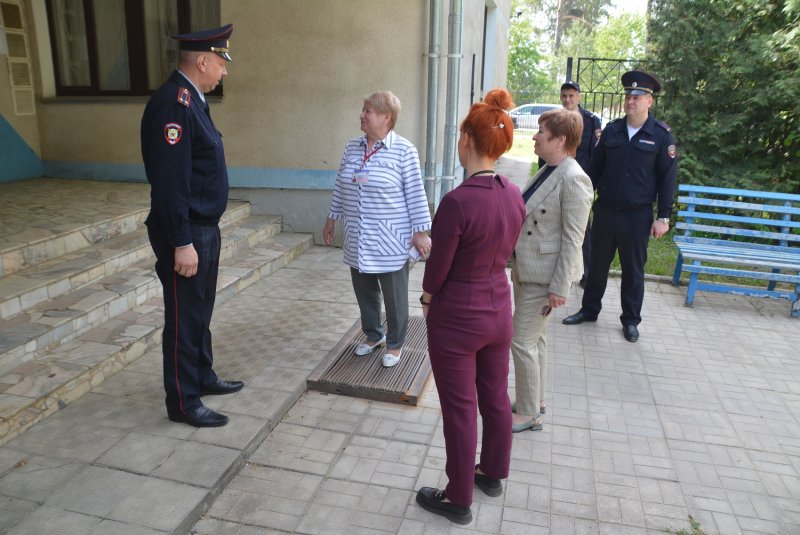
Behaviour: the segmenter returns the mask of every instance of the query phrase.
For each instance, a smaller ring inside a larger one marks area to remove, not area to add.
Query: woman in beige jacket
[[[526,210],[526,218],[516,245],[512,267],[515,307],[513,320],[515,332],[512,342],[512,353],[514,362],[516,399],[512,424],[512,432],[541,429],[547,364],[547,346],[545,331],[552,310],[565,304],[572,282],[580,278],[582,266],[582,244],[593,195],[592,182],[573,157],[581,140],[583,121],[579,114],[562,108],[544,113],[539,120],[539,130],[534,136],[535,152],[546,164],[528,183],[523,190]]]

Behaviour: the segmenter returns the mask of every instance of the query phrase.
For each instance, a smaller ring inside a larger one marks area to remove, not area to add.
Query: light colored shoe
[[[360,356],[364,356],[370,354],[374,350],[380,347],[386,343],[386,339],[385,334],[382,338],[373,345],[366,343],[362,343],[357,346],[354,351],[355,355]]]
[[[537,431],[542,430],[543,427],[541,418],[532,417],[529,421],[517,424],[512,424],[512,433],[518,433],[529,429],[533,431]]]
[[[393,367],[399,363],[402,353],[402,349],[400,354],[396,355],[387,352],[383,354],[382,361],[382,366],[388,368]]]

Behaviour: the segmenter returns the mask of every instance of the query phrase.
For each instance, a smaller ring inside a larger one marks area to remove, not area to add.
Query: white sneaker
[[[399,355],[395,355],[387,352],[383,354],[382,361],[382,366],[388,368],[393,367],[399,363],[402,353],[402,349]]]
[[[382,338],[373,345],[366,343],[362,343],[357,346],[354,351],[355,355],[360,356],[364,356],[370,354],[372,351],[386,343],[386,339],[385,334]]]

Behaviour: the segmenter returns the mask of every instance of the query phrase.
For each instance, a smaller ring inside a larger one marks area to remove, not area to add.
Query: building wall
[[[424,163],[426,140],[429,0],[221,0],[221,23],[233,22],[231,53],[234,61],[229,64],[223,98],[211,98],[211,113],[224,138],[231,185],[258,202],[257,211],[283,214],[296,223],[295,230],[318,230],[327,210],[309,212],[308,205],[319,206],[329,195],[346,140],[360,134],[359,115],[364,95],[385,88],[396,93],[403,104],[396,131],[416,144]],[[139,146],[139,124],[146,97],[56,98],[44,0],[25,0],[39,31],[33,43],[39,60],[37,82],[40,153],[47,176],[117,180],[145,180]],[[485,6],[493,13],[491,37],[486,46],[493,60],[482,80],[493,82],[486,89],[504,84],[510,0],[464,0],[463,57],[459,80],[458,117],[462,119],[472,102],[480,98]],[[442,35],[436,161],[441,166],[443,148],[449,0],[441,0]],[[472,72],[472,55],[476,57],[476,72]],[[263,195],[257,188],[271,188]]]
[[[38,119],[35,114],[18,115],[15,107],[9,70],[9,58],[7,53],[0,52],[0,182],[4,181],[41,176],[43,169],[41,159]],[[33,37],[33,25],[25,4],[20,4],[23,28],[28,45],[27,52],[29,56],[33,53],[30,43]],[[1,36],[0,51],[7,51],[5,30]]]

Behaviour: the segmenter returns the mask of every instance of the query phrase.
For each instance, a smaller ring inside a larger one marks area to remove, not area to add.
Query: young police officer
[[[644,272],[649,237],[661,238],[669,229],[669,219],[672,209],[677,168],[676,142],[669,126],[650,115],[649,111],[654,101],[653,94],[660,90],[660,83],[650,74],[639,71],[628,71],[620,78],[625,90],[625,117],[609,124],[603,132],[592,158],[589,174],[597,193],[592,231],[591,261],[580,311],[564,319],[563,323],[569,325],[596,321],[601,308],[601,301],[606,288],[609,269],[615,253],[619,251],[622,272],[621,295],[623,335],[630,342],[636,342],[640,338],[637,326],[641,321],[641,310],[644,293]],[[653,218],[653,203],[657,200],[656,219]]]
[[[146,222],[150,242],[156,256],[156,270],[163,287],[165,311],[165,324],[163,332],[163,367],[168,419],[199,427],[225,426],[229,418],[204,406],[199,398],[203,395],[228,394],[240,390],[245,384],[240,381],[223,381],[214,373],[210,326],[215,297],[220,249],[219,220],[226,208],[228,196],[228,179],[221,136],[211,119],[204,94],[213,90],[227,74],[226,62],[231,60],[228,50],[228,41],[233,29],[231,24],[216,29],[173,36],[179,43],[181,57],[179,67],[148,101],[141,121],[141,147],[147,177],[151,187],[151,210]]]

